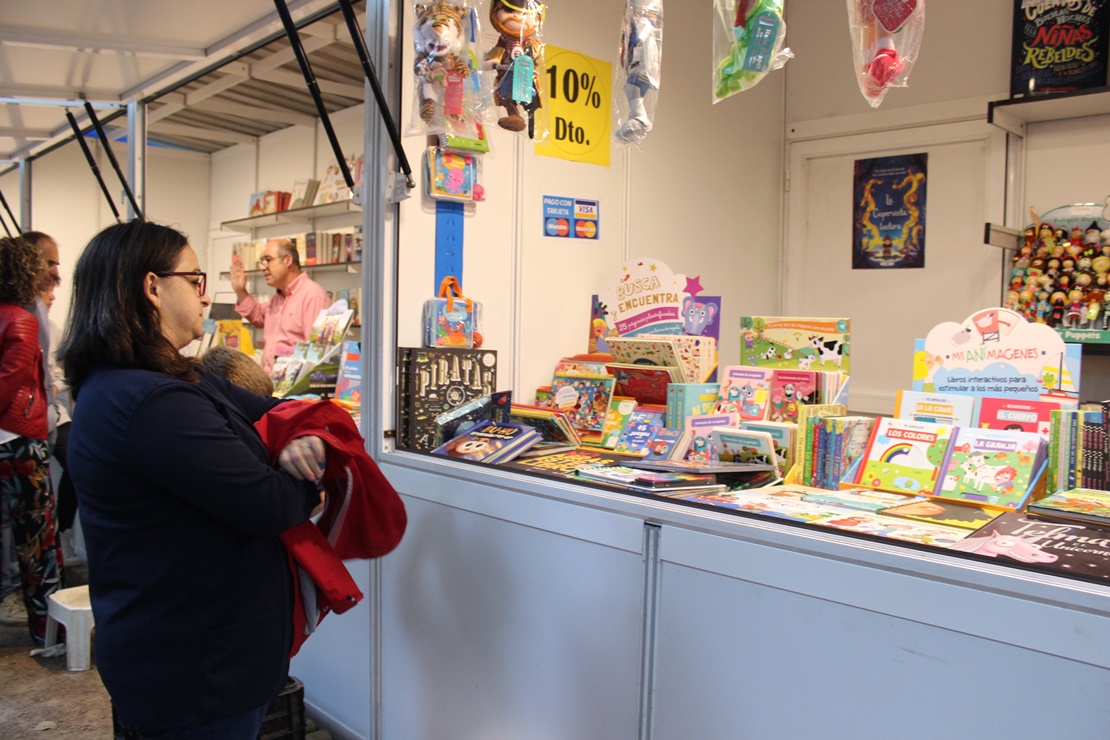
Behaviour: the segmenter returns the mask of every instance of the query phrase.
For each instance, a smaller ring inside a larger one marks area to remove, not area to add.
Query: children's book
[[[700,383],[706,380],[715,366],[716,350],[716,342],[714,338],[709,336],[697,336],[681,334],[677,335],[662,335],[644,334],[635,336],[635,340],[656,340],[673,345],[678,359],[678,366],[682,370],[685,383]]]
[[[794,465],[800,483],[806,485],[810,483],[809,474],[804,472],[805,457],[809,454],[811,466],[814,437],[814,427],[809,421],[813,418],[847,414],[847,407],[843,404],[802,404],[798,410],[797,430],[795,436]]]
[[[610,449],[615,448],[623,431],[638,403],[632,397],[612,396],[601,433],[600,446]]]
[[[977,429],[972,427],[958,427],[940,470],[941,474],[933,492],[936,496],[958,500],[1016,509],[1025,501],[1035,474],[1044,457],[1045,442],[1038,433],[1012,430]]]
[[[972,530],[976,530],[993,520],[1002,511],[941,499],[929,498],[886,508],[880,512],[885,515],[901,517]]]
[[[1065,519],[1071,519],[1110,526],[1110,491],[1076,488],[1055,493],[1035,502],[1029,504],[1027,508],[1030,513]]]
[[[875,421],[873,417],[855,416],[837,416],[823,418],[826,437],[825,459],[819,467],[822,473],[821,486],[830,489],[836,489],[846,473],[865,450]]]
[[[563,445],[568,445],[575,448],[580,447],[582,443],[579,435],[566,413],[557,409],[518,404],[514,403],[511,407],[511,419],[532,426],[540,432],[543,441]]]
[[[867,511],[877,512],[895,506],[926,500],[924,497],[892,493],[869,489],[857,489],[831,490],[819,489],[803,496],[804,500],[840,506]]]
[[[628,396],[636,399],[638,403],[665,406],[667,398],[667,388],[670,383],[680,383],[684,380],[681,371],[675,366],[660,366],[613,363],[605,363],[606,371],[615,378],[614,395]]]
[[[715,478],[711,475],[698,475],[686,473],[641,470],[621,465],[594,465],[578,468],[577,475],[582,478],[624,486],[631,486],[654,491],[664,491],[711,485],[715,485]]]
[[[711,431],[711,440],[719,460],[726,462],[753,463],[768,464],[777,466],[779,462],[774,450],[774,443],[770,433],[733,427],[714,427]]]
[[[770,433],[778,463],[779,474],[784,478],[794,464],[795,436],[797,432],[797,424],[788,422],[750,421],[741,421],[739,425],[741,429]]]
[[[857,486],[911,494],[931,494],[937,487],[954,427],[948,425],[881,417],[875,425],[864,455]]]
[[[810,522],[836,516],[850,516],[861,512],[847,508],[804,501],[801,493],[787,488],[774,487],[754,490],[734,490],[712,495],[693,494],[680,500],[710,505],[721,508],[737,510],[777,518],[800,522]]]
[[[647,444],[648,452],[644,460],[680,460],[686,456],[690,442],[690,437],[687,431],[664,427],[657,430],[649,440]]]
[[[821,370],[835,370],[848,375],[850,366],[850,319],[844,318],[774,317],[741,316],[741,332],[740,365]]]
[[[598,433],[602,432],[615,383],[614,377],[607,375],[574,375],[564,376],[557,373],[552,382],[552,396],[554,407],[567,412],[572,424],[579,429]]]
[[[929,393],[901,389],[897,391],[894,413],[895,418],[908,419],[960,426],[975,426],[976,397],[965,395]]]
[[[538,457],[525,457],[521,455],[502,464],[504,468],[541,476],[564,479],[575,478],[577,469],[589,465],[615,465],[622,464],[634,458],[598,448],[563,451]]]
[[[690,461],[705,462],[719,459],[716,447],[713,442],[712,432],[715,427],[737,427],[739,423],[739,413],[725,413],[693,416],[687,418],[685,428],[690,435],[690,446],[685,459]]]
[[[555,374],[564,376],[577,375],[586,375],[590,376],[608,374],[604,364],[612,361],[612,356],[608,354],[596,354],[581,354],[563,358],[559,360],[555,368]]]
[[[511,423],[500,423],[483,420],[466,432],[449,440],[432,450],[433,454],[437,454],[458,459],[464,459],[492,464],[510,459],[537,442],[541,436],[536,430],[523,424]]]
[[[774,371],[767,368],[734,365],[724,367],[720,373],[721,380],[716,410],[720,412],[738,412],[742,421],[762,421],[768,417],[771,394],[771,388]]]
[[[511,422],[511,391],[502,391],[475,399],[436,416],[434,421],[436,429],[435,437],[437,446],[473,428],[485,420],[501,424]]]
[[[648,404],[640,404],[632,413],[614,449],[618,452],[640,456],[645,456],[650,452],[649,443],[656,433],[665,426],[665,416],[666,410],[664,406]]]
[[[625,364],[671,366],[681,369],[682,367],[677,347],[671,336],[660,336],[648,335],[644,337],[608,337],[607,342],[615,363]],[[684,371],[677,382],[702,382],[700,378],[692,381],[687,381]]]
[[[321,310],[314,321],[309,333],[308,342],[329,345],[334,345],[341,342],[350,326],[354,315],[353,311],[348,308],[346,302],[338,301],[329,307]]]
[[[958,544],[971,534],[969,530],[937,524],[887,516],[877,513],[857,510],[847,516],[837,515],[816,520],[811,523],[816,525],[938,547],[947,548]]]
[[[297,209],[311,206],[315,197],[316,191],[319,185],[319,181],[309,178],[296,180],[291,193],[290,204],[290,209]]]
[[[1046,440],[1050,437],[1051,411],[1061,408],[1059,404],[1049,401],[1034,401],[1030,400],[983,397],[978,402],[979,408],[976,427],[994,429],[1012,429],[1040,433]]]
[[[716,383],[670,383],[667,388],[667,411],[666,426],[673,429],[683,429],[687,416],[715,413],[720,385]]]
[[[786,422],[796,422],[798,418],[798,408],[800,404],[816,404],[821,402],[818,391],[818,375],[815,371],[797,370],[775,370],[772,378],[771,389],[771,400],[768,418],[773,421]]]
[[[1110,528],[1087,523],[1044,518],[1009,512],[1001,515],[951,548],[992,558],[1029,564],[1068,576],[1091,579],[1103,583],[1110,581]]]

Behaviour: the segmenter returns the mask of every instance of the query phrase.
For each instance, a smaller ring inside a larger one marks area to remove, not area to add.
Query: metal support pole
[[[32,200],[31,181],[32,169],[32,165],[31,161],[25,158],[21,158],[19,163],[20,183],[20,206],[21,214],[20,223],[23,229],[28,230],[32,229],[32,214],[31,210]]]
[[[134,194],[134,204],[129,205],[128,214],[131,219],[142,218],[141,213],[145,208],[146,163],[147,121],[147,106],[140,101],[128,102],[128,123],[127,127],[128,149],[128,166],[127,179]]]

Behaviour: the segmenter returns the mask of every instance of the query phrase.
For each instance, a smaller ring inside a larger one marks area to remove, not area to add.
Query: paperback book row
[[[361,262],[363,245],[361,226],[341,231],[325,231],[301,233],[285,237],[295,244],[301,266],[309,266],[350,262]],[[238,255],[247,269],[255,269],[259,259],[263,256],[266,243],[272,239],[260,239],[248,242],[237,242],[232,245],[233,255]]]
[[[351,199],[351,193],[338,165],[330,165],[322,181],[311,178],[298,179],[294,182],[291,191],[271,190],[251,193],[248,210],[249,216],[254,217]],[[362,155],[352,155],[347,157],[347,164],[356,185],[362,182],[364,162]]]

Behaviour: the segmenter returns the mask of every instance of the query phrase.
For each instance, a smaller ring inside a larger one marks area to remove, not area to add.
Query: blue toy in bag
[[[458,280],[453,276],[446,276],[441,282],[438,297],[427,300],[424,305],[423,318],[425,329],[424,345],[428,347],[451,347],[472,348],[481,346],[481,336],[478,331],[478,321],[481,304],[463,296]]]

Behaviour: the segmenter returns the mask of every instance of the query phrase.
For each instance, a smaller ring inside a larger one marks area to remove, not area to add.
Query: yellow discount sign
[[[606,166],[610,164],[610,120],[611,98],[609,87],[612,72],[610,63],[548,44],[545,48],[546,75],[542,93],[542,104],[548,111],[548,129],[546,141],[534,146],[535,154]]]

